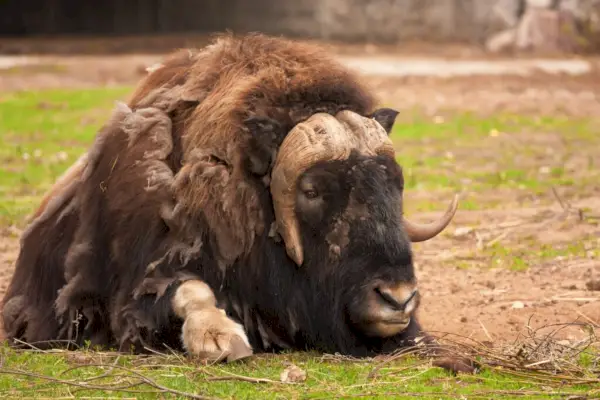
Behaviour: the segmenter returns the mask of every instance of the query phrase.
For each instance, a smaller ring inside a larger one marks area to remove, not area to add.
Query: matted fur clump
[[[175,53],[149,75],[134,94],[130,104],[133,109],[147,102],[153,89],[160,85],[164,87],[177,87],[182,116],[174,119],[174,141],[180,141],[180,159],[176,164],[184,165],[190,170],[180,174],[175,191],[180,205],[192,216],[202,209],[209,225],[217,235],[216,241],[224,258],[229,262],[250,249],[254,235],[262,233],[261,215],[252,190],[243,175],[247,169],[244,164],[252,164],[250,169],[261,175],[267,175],[276,157],[276,150],[292,127],[319,111],[334,115],[341,110],[349,110],[365,116],[375,105],[373,97],[357,78],[322,48],[299,42],[256,34],[252,34],[239,38],[229,35],[219,36],[213,44],[201,50],[185,50]],[[277,122],[279,126],[257,127],[261,137],[253,137],[251,130],[253,120],[258,124],[265,117]],[[205,164],[213,166],[216,161],[220,168],[208,177],[199,170]],[[271,164],[263,165],[266,158]]]

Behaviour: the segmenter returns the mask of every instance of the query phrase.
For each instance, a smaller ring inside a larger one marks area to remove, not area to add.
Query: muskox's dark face
[[[419,302],[412,260],[411,242],[427,240],[441,232],[453,217],[457,204],[456,199],[442,218],[429,225],[414,224],[403,216],[403,179],[401,167],[396,162],[394,149],[389,136],[396,111],[383,109],[368,118],[349,111],[342,111],[334,116],[327,114],[316,114],[290,131],[280,147],[272,175],[271,190],[277,228],[285,244],[286,251],[308,283],[312,303],[311,318],[331,320],[331,324],[343,323],[363,335],[379,338],[394,336],[407,328]]]
[[[418,305],[419,300],[412,261],[410,242],[402,226],[402,214],[403,177],[400,166],[389,156],[364,156],[354,151],[347,160],[320,162],[304,172],[297,181],[295,213],[298,220],[304,249],[304,266],[308,273],[331,290],[332,301],[339,304],[348,323],[366,335],[384,337],[394,335],[405,329]]]

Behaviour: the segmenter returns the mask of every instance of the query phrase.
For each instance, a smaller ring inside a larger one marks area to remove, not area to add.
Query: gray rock
[[[539,7],[528,7],[519,24],[515,44],[516,48],[522,50],[547,50],[554,51],[558,50],[558,37],[559,33],[558,18],[558,11],[546,9]]]
[[[493,53],[499,53],[503,52],[508,51],[514,47],[516,41],[517,35],[517,28],[510,28],[503,31],[496,33],[486,40],[485,45],[486,50]]]

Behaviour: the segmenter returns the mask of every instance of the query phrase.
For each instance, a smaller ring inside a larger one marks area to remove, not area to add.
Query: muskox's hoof
[[[231,340],[230,345],[230,352],[226,359],[227,362],[232,362],[243,359],[247,358],[253,355],[253,351],[250,347],[246,345],[242,339],[236,336]]]
[[[249,357],[253,354],[252,349],[242,326],[229,318],[220,310],[216,308],[208,308],[190,313],[185,320],[182,330],[183,345],[191,357],[202,361],[215,362],[225,361],[230,362]]]

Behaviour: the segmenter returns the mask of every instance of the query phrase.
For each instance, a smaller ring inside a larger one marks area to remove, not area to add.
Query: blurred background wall
[[[433,40],[482,40],[493,25],[494,14],[492,10],[497,0],[100,0],[96,1],[74,0],[0,0],[0,35],[34,35],[65,34],[116,35],[133,34],[202,33],[230,29],[236,31],[261,31],[267,33],[301,37],[358,41],[390,42],[409,37]]]
[[[484,46],[488,51],[497,52],[513,49],[577,51],[584,50],[600,51],[600,0],[96,0],[0,0],[0,39],[10,38],[11,42],[0,40],[0,52],[9,53],[22,52],[24,47],[16,44],[15,38],[66,36],[82,38],[92,36],[114,37],[131,35],[144,36],[147,44],[151,37],[170,35],[203,34],[227,30],[239,33],[252,31],[303,38],[351,42],[400,43],[412,40],[435,42],[460,42]],[[120,40],[114,39],[112,46],[123,46]]]

